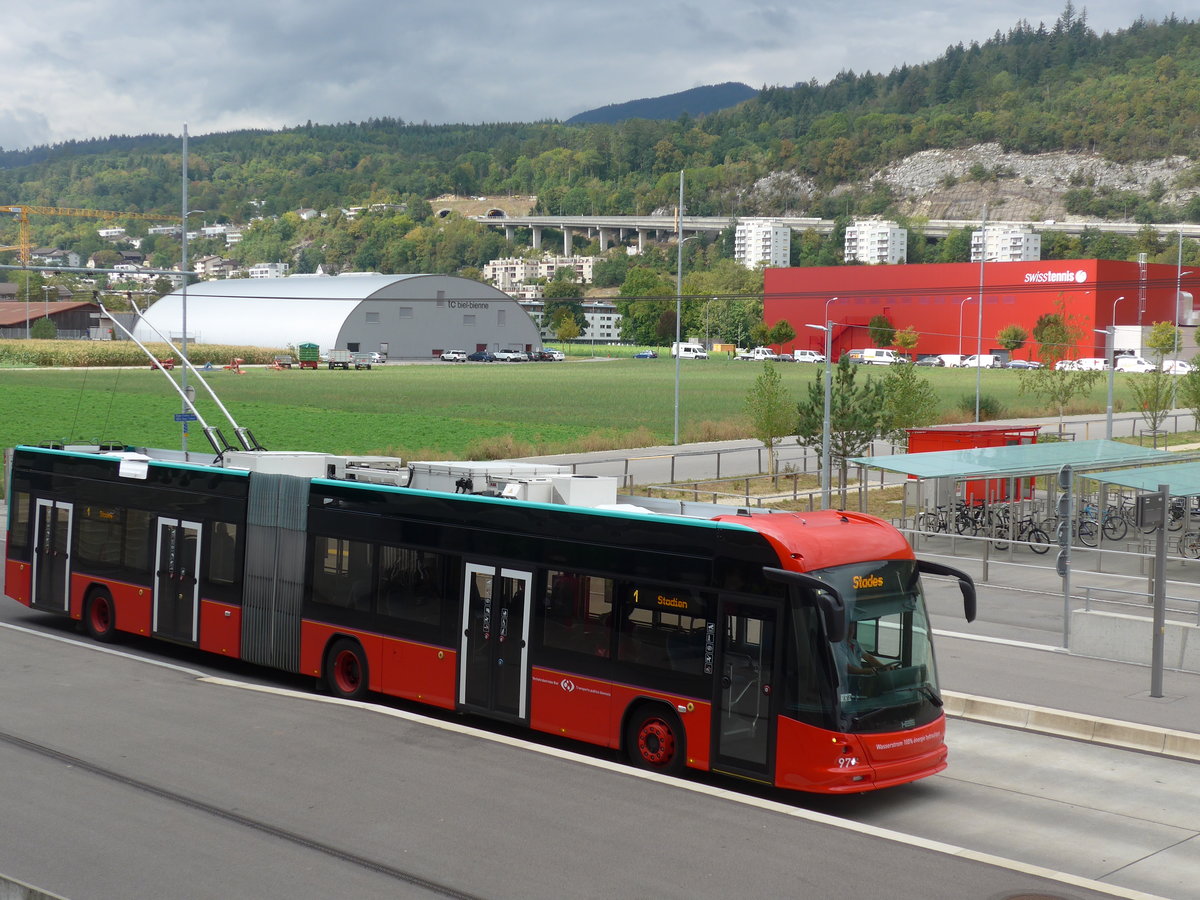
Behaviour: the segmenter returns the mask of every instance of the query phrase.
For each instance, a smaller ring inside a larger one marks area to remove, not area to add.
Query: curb
[[[1097,717],[1025,704],[946,691],[942,694],[945,705],[943,710],[947,716],[1069,738],[1093,743],[1200,762],[1200,735],[1192,733]]]

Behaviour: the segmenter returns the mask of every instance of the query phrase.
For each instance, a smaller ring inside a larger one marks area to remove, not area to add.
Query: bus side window
[[[792,633],[788,639],[784,658],[785,712],[800,721],[828,728],[826,704],[821,695],[821,686],[827,679],[822,651],[823,633],[818,623],[818,613],[814,607],[797,606],[792,611]]]
[[[152,549],[155,545],[155,514],[142,510],[130,508],[125,511],[124,554],[124,561],[126,566],[144,574],[149,572]]]
[[[379,547],[380,583],[380,612],[407,621],[438,625],[442,618],[442,609],[446,596],[446,580],[447,560],[445,556],[433,552],[385,545]]]
[[[30,495],[26,492],[14,492],[10,500],[11,507],[8,533],[9,547],[13,558],[29,560],[28,551],[30,544]]]
[[[313,544],[312,602],[322,604],[362,610],[371,610],[373,594],[372,546],[367,543],[314,535]]]
[[[611,579],[551,570],[546,572],[543,597],[543,646],[593,656],[608,656],[610,651],[610,627],[614,585]]]
[[[237,525],[232,523],[218,522],[209,522],[208,559],[207,576],[209,581],[218,584],[232,584],[238,580],[237,557]]]
[[[618,637],[618,656],[620,660],[686,674],[702,674],[704,670],[708,601],[704,598],[671,588],[640,584],[628,590],[624,599]]]

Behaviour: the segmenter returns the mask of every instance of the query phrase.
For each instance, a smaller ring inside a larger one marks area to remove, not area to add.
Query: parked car
[[[490,362],[496,361],[496,357],[490,352],[485,350],[481,350],[472,353],[467,356],[467,361]]]
[[[459,362],[466,361],[468,357],[465,351],[461,350],[446,350],[440,356],[442,361]]]
[[[789,353],[782,353],[777,355],[777,361],[784,362],[794,362],[795,360],[793,355]]]
[[[927,355],[921,357],[916,360],[915,365],[922,367],[944,367],[945,363],[941,357],[936,355]]]
[[[795,362],[825,363],[825,357],[823,353],[810,349],[806,350],[802,349],[800,350],[795,350],[792,355]]]
[[[1176,359],[1165,359],[1162,364],[1162,371],[1167,373],[1180,375],[1187,374],[1193,370],[1194,366],[1182,360]]]
[[[565,361],[565,354],[560,350],[552,348],[543,348],[539,351],[542,356],[539,358],[549,361]]]
[[[657,353],[652,350],[644,350],[637,353],[632,357],[635,359],[652,359],[657,358]]]
[[[1033,369],[1039,369],[1043,367],[1041,363],[1033,360],[1027,360],[1013,359],[1006,364],[1005,368],[1012,369],[1020,369],[1024,370]]]
[[[1148,372],[1155,371],[1157,367],[1152,363],[1141,357],[1122,356],[1116,359],[1115,371],[1122,372]]]
[[[495,361],[525,361],[527,358],[523,352],[513,350],[499,349],[493,353]]]

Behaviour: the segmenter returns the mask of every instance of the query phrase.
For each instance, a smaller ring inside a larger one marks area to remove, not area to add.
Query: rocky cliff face
[[[989,219],[1019,221],[1069,220],[1062,197],[1073,188],[1084,186],[1147,193],[1162,185],[1164,203],[1181,204],[1200,193],[1200,188],[1179,177],[1190,171],[1192,161],[1185,156],[1128,164],[1114,163],[1094,154],[1058,152],[1034,155],[1007,152],[995,143],[956,150],[932,150],[920,152],[876,172],[866,183],[881,182],[888,184],[906,216],[934,219],[979,220],[986,202]],[[776,173],[759,180],[742,203],[762,212],[756,214],[806,215],[805,205],[817,191],[815,183],[788,173]],[[846,185],[832,193],[848,190]]]

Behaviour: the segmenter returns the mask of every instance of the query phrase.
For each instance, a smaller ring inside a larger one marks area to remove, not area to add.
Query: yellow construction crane
[[[18,216],[19,228],[18,245],[0,247],[0,252],[15,250],[19,252],[22,265],[29,266],[32,248],[29,231],[29,215],[72,216],[93,218],[105,220],[124,219],[136,219],[160,221],[178,221],[180,217],[158,214],[121,212],[85,209],[19,205],[0,205],[0,214],[12,214]]]

